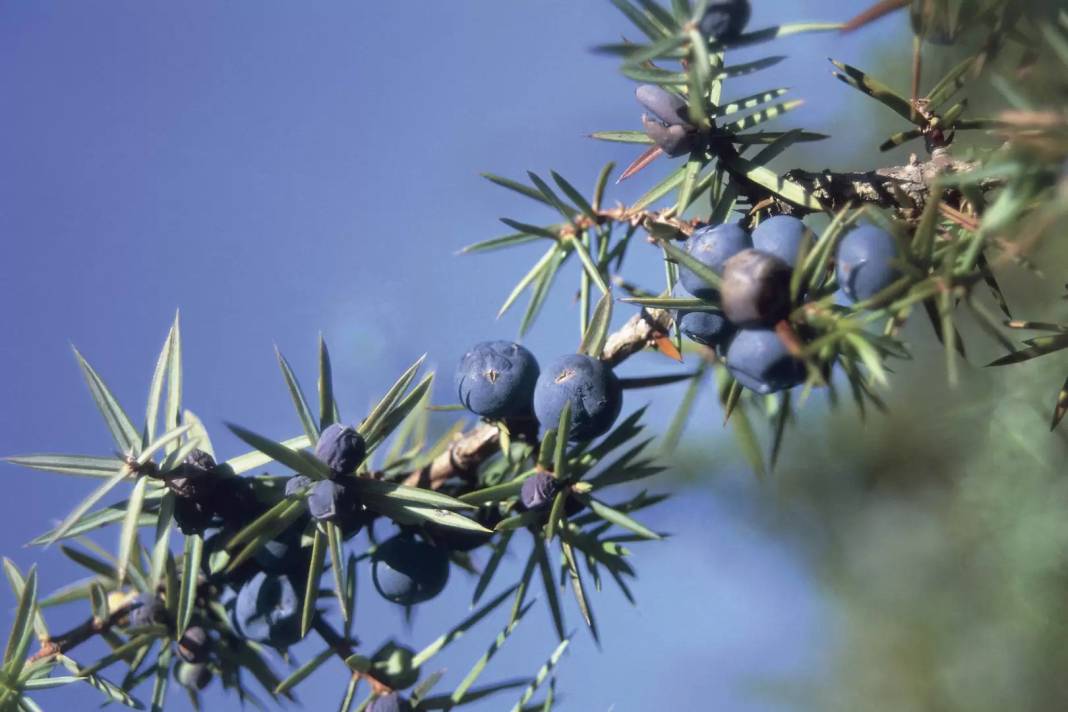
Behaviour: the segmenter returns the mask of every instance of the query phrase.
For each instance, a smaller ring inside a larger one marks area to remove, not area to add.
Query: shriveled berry
[[[520,502],[526,511],[541,510],[549,508],[560,489],[560,482],[548,472],[539,471],[522,482],[520,494]]]
[[[670,157],[676,157],[690,153],[694,148],[697,134],[681,125],[666,125],[643,113],[641,119],[644,132],[663,153]]]
[[[812,232],[801,220],[793,216],[777,215],[762,221],[752,232],[753,248],[775,255],[788,264],[791,268],[796,267],[797,259],[801,245],[807,235],[811,236]]]
[[[216,469],[217,464],[213,456],[208,452],[198,448],[194,448],[186,458],[184,463],[189,467],[198,469],[205,473],[210,473]]]
[[[724,267],[721,300],[723,311],[727,318],[738,327],[747,327],[773,324],[788,316],[790,305],[790,282],[792,271],[788,264],[774,255],[754,249],[749,249],[741,252],[728,260]]]
[[[201,663],[193,664],[182,662],[176,667],[175,674],[177,681],[184,687],[188,689],[197,691],[202,690],[210,683],[213,677],[212,673],[206,664]]]
[[[667,155],[673,157],[687,153],[694,149],[697,138],[696,128],[689,119],[688,102],[684,98],[657,85],[640,85],[636,91],[636,98],[648,112],[641,117],[643,127],[647,136]]]
[[[174,517],[177,524],[182,533],[187,536],[203,534],[205,530],[211,527],[214,521],[214,512],[210,503],[198,498],[178,496],[174,502]]]
[[[217,481],[216,485],[208,499],[212,511],[227,524],[235,524],[246,523],[262,514],[264,509],[256,494],[255,487],[251,478],[228,475],[214,477]]]
[[[658,85],[647,84],[638,86],[635,93],[638,102],[658,121],[667,125],[679,125],[690,126],[688,102],[685,98]]]
[[[284,492],[287,497],[296,495],[302,492],[316,481],[311,478],[304,475],[297,475],[289,478],[286,482]]]
[[[730,372],[740,384],[760,394],[768,394],[788,389],[804,382],[806,375],[804,363],[790,354],[785,345],[773,329],[741,329],[728,347],[726,362]]]
[[[522,511],[540,511],[543,515],[541,519],[543,523],[548,520],[549,511],[561,489],[561,483],[550,474],[545,472],[539,472],[529,477],[522,483],[517,510]],[[563,513],[565,517],[569,517],[583,510],[586,506],[581,500],[569,493],[566,497],[563,507]]]
[[[376,590],[389,601],[402,605],[415,605],[437,596],[445,587],[449,574],[449,561],[446,551],[405,534],[401,534],[384,542],[378,547],[373,556],[372,576]]]
[[[342,487],[332,480],[322,480],[314,483],[311,488],[308,498],[309,511],[312,517],[319,521],[331,521],[335,519],[339,510],[339,502],[342,492]]]
[[[346,536],[355,534],[362,526],[366,518],[363,508],[353,489],[341,480],[323,480],[313,483],[307,500],[310,514],[315,520],[335,522]]]
[[[751,8],[749,0],[723,0],[709,3],[708,7],[698,24],[701,33],[710,40],[728,41],[737,38],[743,31],[750,18]]]
[[[566,404],[570,403],[570,426],[568,437],[569,441],[582,441],[591,440],[607,432],[612,427],[622,408],[622,387],[611,368],[601,361],[582,354],[569,354],[556,360],[539,376],[534,396],[534,407],[539,423],[546,428],[557,427],[561,413]]]
[[[540,371],[537,361],[531,352],[519,344],[507,341],[489,341],[477,344],[463,356],[456,370],[455,381],[460,401],[469,411],[486,418],[497,419],[531,414],[534,387]]]
[[[300,639],[300,621],[301,609],[300,596],[289,577],[260,572],[243,585],[238,593],[232,621],[240,634],[254,641],[268,644],[281,649],[287,648]]]
[[[869,299],[892,284],[900,277],[900,273],[893,263],[898,255],[897,245],[892,235],[886,231],[873,225],[863,225],[855,228],[845,235],[838,247],[836,264],[837,276],[840,288],[851,300],[858,301]]]
[[[366,453],[366,446],[363,437],[353,428],[335,422],[323,430],[315,447],[315,456],[328,465],[335,475],[351,474],[362,462]]]
[[[219,482],[221,477],[216,471],[218,466],[210,453],[195,448],[179,466],[172,471],[163,475],[166,485],[180,498],[191,499],[205,505]]]
[[[709,268],[718,275],[722,275],[726,261],[743,250],[753,246],[750,237],[738,223],[725,223],[725,224],[705,226],[694,231],[685,243],[685,249],[694,258]],[[686,267],[679,265],[679,280],[685,290],[695,297],[707,300],[715,300],[718,296],[718,291]]]
[[[206,630],[199,626],[192,626],[187,629],[178,643],[177,650],[180,657],[188,663],[202,663],[206,661],[211,644],[210,638]]]

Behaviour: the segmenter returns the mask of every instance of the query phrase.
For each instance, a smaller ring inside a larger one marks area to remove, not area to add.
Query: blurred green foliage
[[[964,712],[1068,710],[1068,430],[1049,428],[1052,395],[1067,371],[1065,351],[1007,368],[983,367],[1003,353],[966,317],[959,324],[969,354],[956,387],[951,387],[929,324],[914,318],[901,337],[912,346],[913,360],[896,361],[887,412],[859,420],[850,407],[833,410],[816,398],[786,437],[778,468],[758,494],[769,513],[760,524],[806,557],[826,599],[831,648],[814,652],[811,677],[754,681],[755,693],[795,709],[829,712],[864,710]],[[1006,252],[995,267],[1015,317],[1067,324],[1068,224],[1063,208],[1068,198],[1068,181],[1062,178],[1057,200],[1041,206],[1014,227],[1016,236],[1032,235],[1025,260]],[[1020,67],[1018,51],[986,68],[1043,107],[1064,108],[1066,93],[1062,64],[1049,60]],[[857,109],[850,119],[872,138],[885,135],[897,117],[872,102],[851,98]],[[924,47],[925,76],[938,76],[968,51],[966,47]],[[691,442],[678,456],[682,476],[725,480],[708,477],[709,452]],[[993,83],[973,82],[968,96],[983,113],[1005,100]],[[908,86],[909,65],[872,60],[895,86]],[[966,156],[969,147],[997,145],[998,136],[973,133],[959,138],[953,153]],[[870,164],[875,153],[874,146],[840,155],[836,167]],[[717,453],[731,446],[727,437],[713,446]]]
[[[1050,385],[1063,375],[1065,359],[1054,356],[1004,370],[981,366],[996,349],[965,323],[961,335],[976,347],[956,389],[947,384],[939,345],[929,337],[930,324],[914,321],[904,337],[917,345],[913,360],[896,364],[888,412],[859,420],[850,408],[832,409],[816,400],[787,434],[778,468],[754,495],[764,513],[754,521],[807,560],[827,604],[829,649],[813,651],[814,675],[800,679],[760,679],[754,683],[757,695],[770,697],[790,708],[827,712],[866,710],[982,712],[989,710],[1058,710],[1068,705],[1068,483],[1068,430],[1048,428]],[[1002,284],[1017,308],[1041,318],[1065,320],[1068,302],[1051,299],[1060,285],[1016,268]],[[690,443],[678,455],[680,477],[692,476],[689,486],[727,487],[727,472],[709,472],[709,462],[737,464],[731,440],[724,430],[711,449]],[[1068,273],[1068,245],[1051,242],[1034,257],[1051,275]],[[701,425],[701,437],[720,425]]]

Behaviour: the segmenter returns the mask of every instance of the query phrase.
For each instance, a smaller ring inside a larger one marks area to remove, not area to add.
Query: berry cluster
[[[815,239],[808,227],[797,217],[781,215],[765,219],[749,234],[737,223],[704,226],[694,231],[684,246],[688,255],[720,277],[718,288],[684,265],[680,265],[675,297],[691,296],[707,303],[702,309],[678,309],[675,314],[676,327],[688,339],[716,350],[726,361],[727,368],[740,384],[758,393],[769,394],[793,387],[805,381],[806,369],[775,330],[777,325],[788,317],[793,307],[790,290],[792,276],[804,243]],[[842,300],[848,303],[866,300],[892,284],[900,276],[894,265],[897,255],[896,243],[889,233],[875,226],[861,225],[845,234],[836,252],[836,273]]]
[[[352,476],[367,456],[364,438],[353,428],[334,423],[323,430],[313,451],[331,477],[317,480],[298,474],[285,482],[286,498],[303,497],[308,509],[293,523],[257,549],[250,559],[233,569],[226,566],[229,555],[225,547],[243,525],[266,511],[250,487],[240,488],[251,480],[230,475],[207,453],[195,449],[165,482],[176,495],[175,517],[184,531],[208,534],[202,568],[207,581],[223,588],[222,600],[231,633],[241,639],[284,650],[301,640],[301,617],[310,559],[309,547],[302,546],[302,536],[312,522],[333,523],[347,540],[374,519],[352,487]],[[488,541],[488,536],[479,532],[448,532],[426,542],[407,530],[377,546],[372,556],[375,589],[387,600],[409,607],[440,594],[449,578],[449,551],[468,550]],[[181,685],[200,691],[212,681],[212,638],[205,626],[197,624],[188,627],[176,646],[182,661],[174,674]],[[390,643],[372,657],[375,679],[396,689],[410,686],[412,650]],[[159,596],[142,594],[132,602],[127,625],[133,629],[153,625],[174,626]],[[370,710],[410,710],[409,702],[395,692],[376,697]]]
[[[350,629],[338,634],[315,606],[328,554],[346,625],[351,623],[353,554],[339,576],[343,543],[367,529],[371,545],[367,552],[374,588],[386,601],[409,608],[438,596],[448,583],[453,560],[468,567],[467,553],[486,545],[498,546],[493,531],[527,526],[534,535],[551,522],[554,505],[566,519],[584,509],[609,513],[647,539],[659,537],[592,496],[598,484],[580,481],[608,452],[641,434],[631,421],[620,442],[573,464],[565,462],[569,441],[578,451],[613,428],[622,408],[622,384],[606,362],[580,353],[562,356],[542,371],[532,353],[514,342],[479,343],[461,359],[456,376],[458,399],[471,411],[485,418],[502,442],[507,433],[522,454],[514,463],[505,457],[485,465],[478,484],[490,490],[504,481],[508,492],[472,504],[456,498],[464,493],[447,484],[413,487],[407,482],[421,471],[409,459],[387,456],[383,471],[370,473],[369,455],[414,412],[423,418],[431,376],[405,395],[419,364],[408,370],[358,427],[341,424],[330,391],[320,391],[321,426],[316,424],[283,359],[283,368],[305,427],[305,436],[277,443],[232,424],[231,430],[257,450],[217,463],[206,432],[200,431],[157,461],[148,456],[188,431],[193,423],[177,426],[152,447],[115,461],[123,477],[134,476],[152,491],[152,508],[172,507],[174,521],[187,538],[180,566],[171,556],[154,553],[152,580],[137,562],[124,565],[136,593],[122,596],[106,624],[124,627],[134,643],[164,638],[178,657],[172,676],[194,696],[217,678],[228,689],[240,684],[240,673],[265,647],[287,652],[313,629],[339,654],[371,680],[374,696],[367,709],[382,712],[413,709],[403,692],[417,683],[423,663],[413,650],[391,641],[367,658],[349,652],[356,644]],[[632,453],[614,474],[624,481],[657,472]],[[294,471],[288,477],[242,475],[272,459]],[[388,519],[396,528],[380,540],[372,527],[377,519]],[[555,445],[542,449],[538,430],[542,425]],[[451,450],[428,455],[433,462],[446,455],[454,468]],[[268,688],[280,695],[287,681],[277,681]],[[329,370],[321,370],[321,382],[330,383]],[[524,462],[533,466],[524,474],[518,469]],[[320,357],[321,368],[329,368],[327,356]],[[176,324],[165,348],[176,338]],[[404,469],[389,470],[398,460]]]
[[[492,420],[507,415],[515,419],[534,419],[545,428],[556,428],[565,409],[569,407],[570,417],[567,439],[572,442],[586,442],[605,434],[611,429],[622,409],[622,385],[610,367],[601,360],[582,354],[569,354],[556,358],[543,373],[534,356],[525,348],[512,342],[496,341],[476,344],[461,360],[456,373],[456,382],[461,402],[473,413]],[[559,492],[567,486],[550,473],[540,470],[523,481],[516,508],[521,512],[540,511],[545,515]],[[581,510],[583,504],[569,495],[563,511],[569,516]]]
[[[631,515],[664,499],[635,484],[664,471],[663,457],[677,443],[704,379],[714,370],[725,415],[734,414],[754,470],[766,472],[745,408],[755,407],[774,421],[773,468],[793,412],[791,388],[821,386],[836,400],[835,368],[846,378],[862,415],[867,401],[884,405],[871,386],[885,380],[885,360],[909,356],[899,331],[917,305],[923,304],[945,346],[951,383],[955,378],[955,309],[964,305],[996,336],[1001,326],[973,296],[972,286],[986,282],[1006,315],[1010,314],[989,262],[990,241],[1049,201],[1065,152],[1039,166],[1033,147],[1058,145],[1047,132],[1007,120],[960,120],[963,103],[948,103],[987,60],[986,50],[957,65],[925,96],[908,99],[858,69],[834,60],[837,78],[881,102],[914,125],[885,141],[882,150],[923,136],[931,161],[850,174],[773,170],[770,163],[794,143],[828,137],[802,130],[766,131],[762,125],[802,103],[778,100],[785,88],[731,97],[724,81],[774,66],[781,56],[728,59],[726,51],[802,32],[843,30],[839,23],[789,23],[747,33],[751,0],[672,1],[612,0],[647,40],[603,44],[597,50],[623,58],[622,73],[636,82],[642,130],[594,132],[593,138],[644,146],[619,179],[629,178],[661,156],[682,157],[672,172],[631,204],[606,207],[605,192],[615,164],[605,166],[589,196],[553,170],[549,181],[529,171],[530,185],[487,173],[492,182],[555,210],[549,225],[500,218],[517,232],[467,246],[472,253],[548,238],[549,248],[509,295],[501,313],[530,291],[520,336],[534,323],[561,268],[571,257],[582,263],[578,310],[583,346],[542,366],[530,351],[508,340],[476,344],[455,371],[458,400],[484,422],[456,425],[433,439],[435,373],[419,374],[422,358],[403,373],[357,426],[342,424],[326,342],[319,338],[318,411],[314,411],[282,353],[276,354],[303,433],[279,442],[230,423],[229,430],[253,450],[217,462],[205,423],[183,407],[180,324],[175,319],[152,376],[143,424],[135,424],[81,353],[75,355],[113,439],[112,456],[38,454],[9,459],[28,468],[107,479],[35,545],[80,538],[87,553],[64,545],[63,552],[93,576],[48,596],[49,604],[88,598],[93,618],[66,632],[49,634],[38,602],[36,569],[23,576],[11,560],[2,563],[19,602],[0,684],[0,709],[39,709],[27,692],[84,679],[114,702],[145,707],[126,693],[151,679],[154,710],[160,707],[172,675],[198,708],[198,691],[214,682],[261,707],[244,682],[254,678],[276,701],[334,655],[345,663],[344,709],[351,709],[361,679],[372,687],[359,709],[377,712],[447,709],[525,684],[515,710],[553,707],[553,670],[571,642],[559,596],[566,581],[593,640],[600,641],[587,580],[598,590],[609,576],[631,601],[629,545],[665,538]],[[354,634],[357,565],[366,558],[377,593],[406,612],[443,592],[454,564],[475,573],[480,546],[488,556],[471,599],[476,606],[521,532],[531,536],[519,581],[418,652],[390,639],[367,656]],[[559,644],[534,678],[472,689],[474,679],[529,609],[534,579],[539,577]],[[426,696],[443,674],[429,671],[428,660],[510,598],[510,622],[452,695]],[[691,382],[660,448],[648,448],[642,409],[620,419],[624,389]],[[619,380],[612,367],[649,347],[678,357],[683,336],[703,347],[693,372]],[[623,275],[622,264],[641,229],[664,251],[668,290],[650,293]],[[957,160],[947,152],[957,130],[992,128],[1009,142],[991,160]],[[1067,347],[1061,325],[1013,320],[1007,326],[1052,331],[990,365],[1016,363]],[[264,653],[289,650],[313,632],[327,647],[281,680]],[[940,42],[960,33],[927,5],[912,2],[916,36]],[[121,525],[117,555],[104,562],[86,533]],[[69,657],[72,649],[99,635],[112,651],[85,668]],[[617,286],[628,294],[621,301],[648,308],[611,333]],[[96,675],[121,659],[130,669],[119,686]],[[132,486],[126,501],[103,505],[103,498],[123,485]],[[818,239],[799,217],[831,220]],[[1068,384],[1059,394],[1054,424],[1068,412]],[[1060,42],[1060,29],[1036,24],[1045,38]],[[990,47],[1012,24],[998,23],[988,36]],[[611,501],[617,484],[631,487],[629,499]],[[543,704],[531,704],[540,684],[551,688]],[[348,541],[362,532],[368,544],[356,553]],[[172,522],[185,534],[182,547],[174,547]],[[989,20],[1012,1],[993,0]],[[330,592],[344,628],[331,621]],[[35,633],[41,650],[23,660]],[[144,546],[142,532],[154,527],[154,545]],[[77,675],[50,676],[58,664]],[[1011,144],[1027,143],[1020,162]],[[1037,222],[1056,224],[1056,209]],[[705,226],[693,218],[709,205]]]
[[[284,650],[301,640],[301,618],[311,555],[303,539],[310,526],[331,523],[348,540],[375,519],[359,496],[355,474],[367,456],[367,444],[356,428],[334,423],[321,431],[313,453],[329,475],[318,480],[300,473],[284,481],[285,498],[307,503],[299,517],[261,546],[242,564],[229,567],[227,546],[241,528],[266,511],[247,478],[235,477],[206,453],[196,449],[163,480],[176,496],[176,518],[183,530],[207,535],[202,569],[207,580],[222,589],[222,601],[231,633],[241,639]],[[468,409],[488,419],[535,422],[555,426],[568,403],[573,414],[568,439],[585,442],[610,430],[622,407],[622,387],[610,368],[598,360],[577,353],[560,358],[543,374],[534,356],[522,346],[508,342],[480,343],[464,356],[457,371],[458,396]],[[450,576],[450,556],[485,545],[492,536],[485,530],[401,528],[398,533],[372,548],[372,584],[384,599],[407,608],[428,601],[443,591]],[[191,689],[202,689],[213,679],[209,626],[189,626],[177,645],[183,662],[176,670],[177,680]],[[375,679],[395,690],[413,685],[412,650],[390,643],[372,657]],[[562,486],[550,473],[539,472],[525,480],[515,506],[518,512],[546,511]],[[156,624],[174,628],[159,597],[144,594],[134,602],[128,621],[131,628]],[[376,697],[369,710],[410,710],[410,703],[395,691]],[[485,505],[471,517],[488,530],[503,519],[502,504]],[[584,506],[572,497],[564,510],[571,515]]]
[[[518,344],[502,341],[479,343],[464,355],[456,371],[456,383],[461,403],[471,412],[491,420],[535,418],[545,428],[555,427],[565,406],[570,405],[571,418],[568,439],[573,442],[589,441],[607,433],[619,415],[622,407],[622,385],[610,367],[600,360],[581,354],[570,354],[557,358],[543,373],[532,353]]]
[[[246,521],[257,514],[259,509],[255,495],[247,479],[235,476],[218,465],[209,453],[196,449],[174,470],[164,475],[165,484],[176,495],[174,517],[181,531],[186,535],[203,534],[206,530],[219,527],[225,522]]]
[[[212,644],[211,638],[204,627],[196,625],[187,628],[177,644],[176,649],[181,662],[175,669],[175,677],[182,686],[192,689],[199,690],[207,686],[212,679],[213,675],[208,665],[208,660]],[[168,625],[169,620],[167,612],[159,599],[142,593],[131,602],[128,618],[128,625],[132,630],[157,625]]]

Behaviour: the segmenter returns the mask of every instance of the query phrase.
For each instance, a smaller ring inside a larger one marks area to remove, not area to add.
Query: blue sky
[[[635,151],[585,139],[590,130],[639,126],[631,84],[589,47],[636,34],[606,2],[464,0],[452,3],[231,2],[4,3],[0,8],[0,86],[5,106],[0,152],[0,233],[6,247],[0,282],[0,408],[0,454],[46,451],[107,453],[109,442],[70,355],[75,343],[132,411],[140,407],[154,360],[175,309],[181,308],[186,349],[186,405],[205,419],[223,453],[238,452],[220,424],[227,419],[280,438],[298,432],[271,350],[277,343],[309,384],[313,379],[315,338],[322,331],[332,348],[342,412],[355,421],[403,368],[422,353],[445,374],[473,341],[515,336],[517,319],[493,320],[500,302],[537,253],[537,247],[462,259],[454,254],[463,245],[507,232],[497,217],[547,222],[551,216],[480,179],[482,170],[513,176],[553,169],[588,187],[605,161],[629,162]],[[802,559],[764,527],[753,489],[707,408],[690,439],[709,445],[711,487],[694,490],[649,514],[650,525],[675,535],[667,545],[635,547],[637,610],[610,589],[596,599],[604,650],[581,631],[559,679],[567,710],[696,709],[783,710],[752,695],[753,682],[767,675],[817,673],[828,618]],[[861,101],[829,76],[826,55],[859,63],[874,46],[903,38],[900,17],[846,40],[829,34],[794,39],[744,54],[789,53],[780,68],[731,89],[739,96],[772,86],[791,86],[809,102],[783,125],[843,128]],[[21,546],[88,493],[88,482],[3,467],[10,496],[0,498],[0,550],[24,568],[38,560],[45,592],[68,581],[74,572],[57,550],[28,550]],[[364,584],[356,628],[371,647],[388,635],[416,644],[430,640],[465,609],[473,582],[454,572],[454,587],[418,614],[411,629]],[[547,616],[539,606],[487,672],[488,678],[530,674],[553,647]],[[561,287],[526,343],[546,360],[577,345],[574,307]],[[767,2],[756,4],[753,27],[791,20],[842,20],[867,3]],[[467,636],[447,658],[449,683],[458,680],[500,627],[496,618]],[[329,709],[341,697],[344,671],[329,665],[301,695],[307,709]],[[872,144],[866,128],[853,127],[809,169]],[[656,253],[638,248],[628,262],[635,279],[660,274]],[[653,421],[669,413],[677,391],[629,397],[627,410],[655,398]],[[85,703],[85,691],[72,689],[39,696],[46,710]],[[623,202],[645,191],[663,165],[608,195]],[[88,613],[75,606],[52,614],[58,629]],[[629,373],[665,367],[653,356],[626,365]],[[217,684],[209,693],[208,710],[220,707]],[[471,709],[500,709],[509,699]]]

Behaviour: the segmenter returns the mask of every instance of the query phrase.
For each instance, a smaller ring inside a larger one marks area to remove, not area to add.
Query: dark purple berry
[[[635,94],[638,101],[659,122],[666,125],[675,125],[692,126],[688,114],[688,103],[685,98],[658,85],[647,84],[637,87]]]
[[[216,485],[207,500],[210,509],[227,524],[237,524],[246,523],[262,514],[264,509],[256,494],[252,478],[232,476],[218,476]]]
[[[721,311],[687,311],[679,310],[678,321],[679,330],[689,340],[702,345],[718,349],[725,345],[736,330],[734,326]]]
[[[327,521],[334,522],[346,536],[355,535],[364,524],[367,516],[353,489],[342,480],[323,480],[314,483],[311,487],[307,501],[311,516],[318,521]]]
[[[208,452],[195,447],[185,459],[185,465],[201,470],[206,473],[210,473],[216,469],[217,465],[214,457]]]
[[[264,571],[274,574],[295,574],[306,569],[307,555],[300,547],[300,535],[296,526],[272,540],[268,541],[253,554],[253,560],[258,567]]]
[[[352,474],[362,462],[366,453],[366,447],[363,437],[353,428],[335,423],[323,430],[315,447],[315,455],[328,466],[335,475]]]
[[[195,448],[179,466],[169,473],[164,474],[164,478],[167,485],[178,497],[204,501],[214,490],[219,481],[216,462],[210,454]]]
[[[181,532],[185,535],[199,535],[212,526],[214,518],[214,512],[209,502],[197,498],[178,496],[174,502],[174,517]]]
[[[774,255],[753,248],[741,252],[728,260],[724,266],[721,294],[722,309],[727,318],[738,327],[749,327],[774,324],[788,316],[790,307],[790,283],[792,271],[788,264]]]
[[[717,274],[721,276],[726,261],[743,250],[752,247],[750,236],[736,223],[726,223],[721,225],[707,226],[695,230],[685,243],[685,249],[693,257]],[[685,266],[679,265],[679,280],[685,290],[691,295],[700,299],[713,300],[718,298],[718,291]]]
[[[551,506],[553,501],[560,489],[560,482],[548,472],[539,471],[523,481],[520,493],[520,503],[525,511],[546,509]]]
[[[751,8],[749,0],[722,0],[709,3],[708,7],[698,24],[701,33],[710,40],[717,41],[729,41],[737,38],[743,31],[750,18]]]
[[[302,492],[316,481],[311,478],[303,475],[297,475],[290,478],[286,481],[284,492],[287,497],[296,495]]]
[[[648,112],[641,117],[643,127],[647,136],[667,155],[673,157],[689,153],[696,145],[696,128],[689,120],[687,99],[656,85],[642,85],[636,89],[636,98]]]
[[[308,502],[309,512],[313,518],[319,521],[331,521],[336,518],[339,510],[339,500],[343,491],[341,486],[332,480],[321,480],[314,483],[309,491]]]
[[[667,126],[643,114],[642,119],[643,128],[646,134],[663,153],[670,157],[676,157],[690,153],[694,149],[695,134],[680,125]]]

